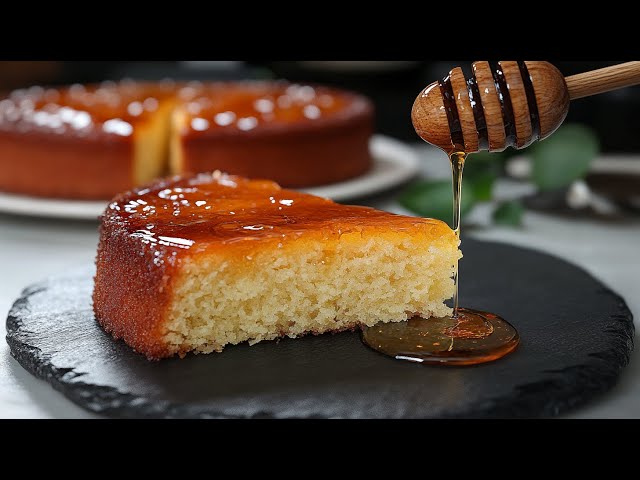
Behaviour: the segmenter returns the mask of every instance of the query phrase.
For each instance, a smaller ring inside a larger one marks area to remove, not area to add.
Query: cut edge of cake
[[[176,107],[172,112],[170,121],[171,129],[169,144],[168,170],[171,174],[175,175],[183,173],[184,168],[184,157],[182,143],[183,130],[186,128],[187,115],[184,109],[180,107]]]
[[[145,184],[167,173],[167,163],[170,156],[169,148],[171,132],[171,116],[176,104],[175,100],[166,99],[160,102],[158,109],[147,122],[136,125],[135,132],[135,140],[133,146],[133,178],[137,185]]]
[[[227,258],[223,255],[190,258],[182,264],[177,275],[164,324],[163,340],[169,354],[221,352],[225,346],[246,342],[252,344],[285,336],[295,338],[309,333],[318,334],[348,330],[364,325],[372,326],[379,322],[396,322],[406,320],[416,315],[426,317],[451,315],[452,310],[444,302],[454,294],[453,276],[455,264],[461,256],[455,234],[433,237],[433,224],[419,224],[414,230],[401,232],[369,230],[351,233],[329,240],[320,237],[299,239],[287,248],[274,243],[256,253],[238,258]]]

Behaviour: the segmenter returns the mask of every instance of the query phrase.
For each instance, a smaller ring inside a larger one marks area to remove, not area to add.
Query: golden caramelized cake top
[[[320,235],[326,238],[337,238],[346,233],[369,231],[401,232],[422,229],[435,238],[444,235],[454,236],[452,230],[443,221],[398,215],[367,207],[342,205],[325,198],[281,188],[276,183],[265,180],[250,180],[217,172],[187,177],[177,176],[116,196],[107,208],[102,218],[103,227],[139,240],[143,244],[176,255],[187,250],[198,252],[224,248],[226,253],[244,247],[254,247],[261,242],[287,242],[308,234]],[[159,253],[157,261],[161,262],[164,255]]]
[[[170,100],[180,106],[184,119],[182,134],[196,137],[208,134],[223,134],[249,132],[259,127],[260,131],[271,128],[323,124],[325,119],[339,120],[349,118],[355,113],[371,113],[372,107],[368,100],[356,94],[326,87],[292,84],[285,81],[185,82],[177,83],[173,81],[141,82],[123,80],[117,83],[109,81],[90,85],[76,84],[61,88],[46,88],[38,86],[16,90],[0,101],[0,131],[11,131],[23,134],[38,133],[91,139],[109,137],[113,139],[131,137],[136,125],[142,123],[157,111],[162,100]]]
[[[7,98],[0,100],[0,130],[11,131],[24,134],[35,133],[49,134],[53,136],[68,136],[91,139],[108,137],[112,139],[131,137],[135,125],[146,120],[158,110],[161,101],[172,96],[175,88],[175,82],[144,83],[129,81],[122,81],[88,85],[76,84],[62,88],[45,88],[37,86],[13,91]]]
[[[349,120],[358,115],[367,115],[371,113],[372,107],[369,101],[363,97],[347,92],[326,87],[294,84],[283,81],[246,81],[244,82],[220,82],[198,86],[194,85],[180,89],[178,96],[183,104],[185,114],[183,132],[194,137],[198,136],[250,132],[258,127],[262,131],[271,129],[277,131],[284,127],[289,130],[293,127],[305,128],[310,125],[324,124],[326,120],[336,121]]]

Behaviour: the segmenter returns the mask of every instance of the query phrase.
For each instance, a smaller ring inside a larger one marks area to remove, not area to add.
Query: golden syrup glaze
[[[207,136],[223,134],[227,135],[231,132],[251,134],[256,130],[265,133],[271,130],[278,132],[285,126],[289,132],[293,128],[304,130],[311,126],[324,125],[327,119],[335,123],[341,119],[352,120],[355,115],[370,115],[373,107],[369,101],[363,97],[347,92],[320,86],[294,84],[283,81],[268,82],[247,81],[243,82],[223,82],[182,88],[178,96],[186,112],[183,133],[191,137]]]
[[[226,255],[235,250],[242,251],[244,247],[255,248],[257,242],[286,242],[307,234],[322,235],[324,239],[339,238],[342,234],[379,228],[387,230],[392,226],[394,232],[409,231],[425,228],[434,236],[453,235],[451,230],[443,221],[398,215],[367,207],[339,205],[328,199],[282,188],[269,180],[250,180],[217,172],[188,177],[177,176],[117,196],[107,208],[103,216],[103,226],[111,230],[115,227],[131,238],[139,239],[142,244],[162,251],[156,263],[160,263],[167,252],[174,256],[186,251],[195,253],[214,248],[224,248]]]
[[[44,134],[61,137],[68,136],[91,139],[109,137],[113,139],[131,137],[136,125],[143,122],[157,111],[161,101],[170,100],[182,106],[187,118],[185,134],[196,136],[218,131],[228,135],[229,131],[248,132],[273,125],[304,126],[316,123],[321,124],[326,117],[337,118],[358,112],[369,112],[372,108],[370,102],[361,96],[327,87],[293,84],[283,81],[191,82],[176,82],[169,80],[157,82],[139,82],[123,80],[117,83],[110,81],[89,85],[76,84],[61,88],[49,88],[38,86],[13,91],[6,98],[0,99],[0,130],[25,134]]]
[[[176,86],[175,82],[167,81],[148,83],[123,80],[117,83],[109,81],[88,85],[77,84],[61,88],[48,88],[36,86],[11,92],[8,97],[0,100],[0,132],[14,132],[22,135],[35,134],[45,135],[51,138],[71,138],[92,140],[108,138],[112,140],[121,139],[125,140],[133,135],[135,126],[149,119],[158,109],[162,101],[172,97]]]

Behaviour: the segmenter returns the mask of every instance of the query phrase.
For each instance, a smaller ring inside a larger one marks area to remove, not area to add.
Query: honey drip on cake
[[[362,327],[362,339],[365,344],[382,353],[398,359],[427,364],[460,365],[473,365],[496,360],[513,351],[519,343],[519,335],[513,326],[497,315],[487,312],[459,307],[458,298],[459,281],[457,261],[453,277],[455,287],[453,299],[453,313],[450,317],[432,318],[427,319],[416,316],[405,322],[380,323],[372,327]],[[460,237],[461,190],[463,170],[466,157],[464,152],[452,152],[450,156],[452,173],[454,204],[453,213],[453,230]]]

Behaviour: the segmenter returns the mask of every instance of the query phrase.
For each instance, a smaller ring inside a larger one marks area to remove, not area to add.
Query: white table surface
[[[640,219],[630,219],[621,224],[607,224],[590,220],[575,220],[527,211],[525,216],[523,229],[496,227],[476,230],[468,233],[477,238],[502,241],[534,248],[557,255],[582,267],[625,298],[635,317],[640,313],[640,263],[638,249],[640,238]],[[93,261],[97,242],[97,223],[91,222],[40,219],[0,214],[0,336],[4,338],[6,314],[14,301],[24,287],[43,278]],[[0,340],[0,418],[94,418],[99,417],[76,406],[43,381],[37,379],[24,370],[10,355],[6,342]],[[640,355],[633,354],[629,365],[614,388],[589,404],[564,415],[573,418],[640,418]],[[377,207],[399,212],[403,212],[391,196],[387,195],[365,202]],[[446,158],[441,161],[425,163],[424,172],[432,176],[447,175]],[[502,198],[511,196],[521,188],[503,180],[498,186],[498,193]],[[475,215],[480,222],[488,210],[480,208]]]

